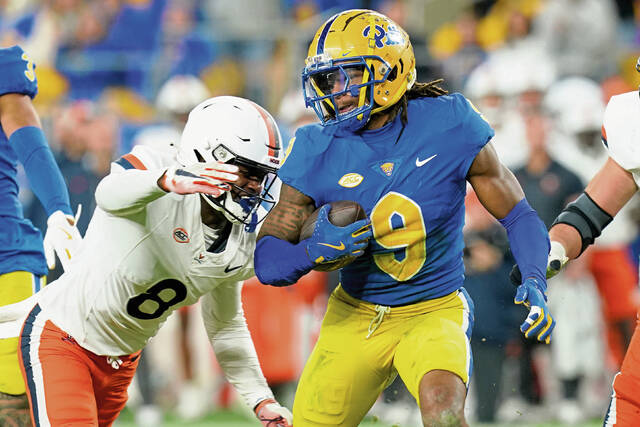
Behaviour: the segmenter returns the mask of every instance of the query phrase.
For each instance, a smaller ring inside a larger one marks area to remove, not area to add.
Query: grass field
[[[163,427],[211,427],[215,426],[222,427],[253,427],[260,426],[257,420],[249,419],[242,414],[235,412],[221,411],[210,415],[201,420],[192,422],[177,419],[169,414],[166,418]],[[560,427],[564,424],[556,423],[524,424],[476,424],[470,423],[475,427],[516,427]],[[133,414],[129,411],[125,409],[114,425],[114,427],[148,427],[146,426],[137,426],[133,419]],[[394,427],[371,419],[369,419],[359,425],[362,427]],[[594,427],[603,425],[601,420],[594,420],[587,423],[582,423],[577,427]]]

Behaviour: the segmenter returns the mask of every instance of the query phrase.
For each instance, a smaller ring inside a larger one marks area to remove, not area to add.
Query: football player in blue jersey
[[[2,74],[0,81],[0,307],[26,299],[45,285],[47,265],[51,268],[55,267],[55,253],[65,268],[74,255],[81,241],[70,206],[67,188],[42,131],[39,118],[31,102],[38,90],[34,64],[19,46],[0,49],[0,67]],[[18,337],[0,340],[0,425],[31,425],[28,402],[25,393],[24,381],[20,371],[17,353]],[[43,249],[42,235],[24,216],[18,199],[17,160],[22,164],[34,192],[49,215]]]
[[[524,274],[514,300],[530,309],[521,329],[526,336],[548,343],[555,323],[546,308],[546,255],[550,246],[546,229],[524,197],[523,191],[511,172],[501,164],[490,141],[495,132],[471,103],[460,94],[448,95],[436,82],[416,83],[415,58],[407,33],[384,15],[368,10],[349,10],[333,16],[321,26],[312,40],[302,77],[307,107],[313,108],[322,122],[298,128],[279,176],[283,182],[280,199],[263,224],[255,253],[255,270],[262,283],[278,286],[290,285],[313,268],[354,254],[358,257],[340,271],[340,284],[330,297],[319,338],[301,376],[294,403],[294,426],[358,426],[383,389],[399,374],[418,403],[425,426],[466,425],[463,409],[472,366],[469,341],[473,322],[473,304],[463,287],[463,249],[464,199],[468,182],[484,206],[507,230],[512,251]],[[345,227],[333,226],[327,219],[327,206],[320,210],[312,237],[298,241],[302,224],[315,209],[336,200],[354,200],[364,207],[369,218]]]

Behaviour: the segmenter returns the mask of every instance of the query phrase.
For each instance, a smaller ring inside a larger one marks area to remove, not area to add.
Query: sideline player
[[[267,203],[281,157],[280,135],[274,120],[264,109],[245,99],[233,97],[220,97],[207,99],[193,109],[182,134],[176,159],[150,147],[138,146],[113,164],[111,173],[100,182],[96,192],[97,208],[89,225],[78,261],[58,279],[32,298],[35,303],[23,325],[20,351],[33,419],[36,425],[111,425],[127,401],[127,389],[135,372],[140,351],[174,310],[202,299],[202,316],[217,359],[227,378],[265,426],[290,426],[291,413],[276,402],[262,374],[243,314],[240,295],[242,281],[253,275],[253,253],[258,222],[266,213],[262,205]],[[20,312],[15,305],[10,311]]]
[[[65,183],[48,145],[38,116],[30,100],[37,94],[37,82],[34,63],[19,46],[0,49],[0,129],[0,306],[16,303],[38,292],[46,282],[47,266],[54,269],[56,252],[65,270],[76,253],[81,240],[69,203],[69,197]],[[5,425],[11,421],[12,425],[30,425],[27,397],[17,357],[18,339],[17,334],[12,337],[0,339],[0,425]],[[32,188],[48,215],[47,228],[44,241],[44,254],[42,235],[23,215],[18,196],[18,186],[16,178],[18,161],[22,164]]]
[[[581,196],[565,208],[555,221],[549,232],[551,243],[551,250],[549,254],[549,270],[547,274],[550,278],[571,259],[577,258],[601,233],[614,217],[638,190],[640,179],[640,153],[637,148],[640,134],[640,98],[637,90],[612,97],[605,111],[602,129],[602,140],[608,151],[609,156],[604,165],[588,184]],[[622,363],[620,371],[614,378],[612,398],[604,422],[604,426],[628,427],[637,426],[640,422],[640,327],[637,323],[634,332]],[[640,73],[640,57],[635,67]]]
[[[495,132],[461,94],[448,95],[436,83],[416,83],[415,59],[407,33],[385,16],[369,10],[349,10],[333,16],[319,28],[310,46],[303,75],[306,104],[314,108],[323,125],[308,125],[297,130],[294,145],[278,175],[284,181],[280,199],[261,229],[255,255],[256,272],[262,283],[280,286],[292,284],[318,264],[353,254],[360,257],[341,271],[341,285],[332,293],[317,344],[302,374],[294,402],[295,427],[328,425],[357,426],[384,388],[399,374],[419,404],[424,425],[466,425],[463,410],[472,362],[469,342],[473,320],[473,305],[463,287],[463,248],[464,198],[468,181],[484,206],[507,229],[514,257],[525,267],[525,280],[517,290],[516,302],[530,306],[530,313],[521,328],[526,335],[548,343],[554,324],[545,304],[545,272],[548,241],[545,227],[530,206],[513,174],[500,163],[490,140]],[[327,219],[327,208],[321,209],[312,238],[297,242],[301,226],[315,208],[336,200],[355,200],[363,206],[370,218],[345,227],[334,227]]]

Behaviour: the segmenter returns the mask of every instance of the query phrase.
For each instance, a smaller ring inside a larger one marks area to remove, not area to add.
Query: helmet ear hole
[[[203,157],[198,151],[194,149],[194,153],[199,163],[205,163],[205,159]]]
[[[391,82],[395,80],[398,74],[398,67],[396,66],[395,65],[387,78],[387,81],[391,81]],[[400,63],[402,63],[401,60]]]

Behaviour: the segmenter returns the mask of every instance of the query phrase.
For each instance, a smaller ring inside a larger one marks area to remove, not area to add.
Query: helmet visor
[[[310,75],[311,88],[318,89],[314,91],[320,96],[327,95],[332,93],[337,95],[342,94],[349,90],[352,96],[357,96],[359,88],[364,86],[362,80],[364,72],[364,65],[356,65],[354,66],[338,66],[325,71],[320,71]]]

